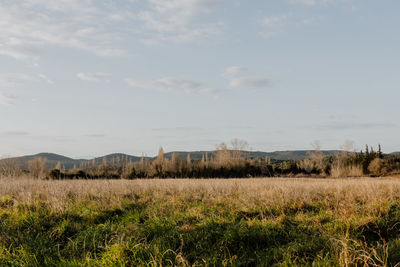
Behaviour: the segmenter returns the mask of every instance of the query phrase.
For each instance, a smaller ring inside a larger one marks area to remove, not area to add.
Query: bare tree
[[[28,169],[31,175],[35,178],[44,178],[46,173],[46,159],[41,157],[40,157],[32,159],[28,163]]]
[[[21,173],[21,169],[16,160],[17,159],[11,158],[7,158],[0,161],[0,176],[5,177],[15,177],[20,175]]]
[[[167,161],[167,160],[164,155],[164,151],[162,147],[160,147],[157,157],[152,164],[154,169],[154,174],[157,176],[163,176],[164,173],[166,169]]]
[[[181,158],[178,154],[174,152],[172,155],[171,160],[169,166],[169,170],[172,174],[173,173],[180,175],[181,174],[182,166],[183,163]]]

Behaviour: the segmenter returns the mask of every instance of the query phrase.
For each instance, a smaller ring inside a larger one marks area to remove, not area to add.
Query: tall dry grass
[[[36,204],[45,202],[55,213],[68,211],[75,203],[95,202],[103,209],[121,207],[126,199],[134,199],[155,207],[162,214],[168,215],[185,211],[204,220],[202,212],[195,208],[190,208],[191,203],[200,201],[215,211],[215,216],[222,216],[223,210],[219,211],[221,202],[231,215],[237,216],[257,214],[256,220],[272,220],[276,223],[284,225],[286,214],[296,217],[299,221],[310,220],[309,224],[319,225],[321,230],[332,236],[336,251],[339,266],[387,266],[388,254],[388,245],[384,242],[374,247],[362,241],[351,239],[348,234],[348,229],[353,225],[366,225],[387,213],[391,203],[400,203],[400,179],[390,178],[329,179],[289,178],[229,179],[159,179],[137,180],[41,180],[25,178],[17,179],[13,178],[0,179],[0,197],[1,203],[26,204]],[[324,229],[321,221],[324,216],[330,217],[337,224],[336,228]],[[308,218],[305,213],[312,214],[314,209],[320,212]],[[250,226],[255,220],[249,217],[247,222]],[[345,232],[340,232],[343,224]]]
[[[381,203],[400,201],[400,179],[391,178],[325,179],[297,178],[220,179],[167,179],[121,180],[38,180],[27,178],[0,179],[0,197],[9,196],[16,201],[28,203],[38,201],[45,201],[55,209],[62,209],[66,207],[72,198],[83,201],[95,198],[106,206],[118,204],[120,200],[130,195],[147,195],[159,199],[168,199],[179,198],[189,200],[202,199],[208,202],[217,202],[229,198],[232,204],[242,209],[263,208],[305,205],[309,203],[321,202],[328,208],[344,214],[357,209],[361,201],[371,212],[380,207]]]

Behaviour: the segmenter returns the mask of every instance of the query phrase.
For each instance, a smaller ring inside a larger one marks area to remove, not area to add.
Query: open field
[[[191,180],[187,179],[115,180],[83,180],[49,181],[21,178],[21,179],[0,179],[0,265],[29,266],[90,266],[107,265],[126,266],[149,265],[153,266],[170,265],[223,265],[232,266],[255,265],[302,266],[306,265],[323,266],[397,266],[400,261],[400,178],[322,179],[263,178],[257,179],[223,179]]]

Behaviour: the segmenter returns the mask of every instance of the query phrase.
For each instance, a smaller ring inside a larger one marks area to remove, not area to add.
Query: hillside
[[[82,166],[92,166],[94,161],[96,165],[101,165],[105,160],[107,164],[116,164],[120,162],[136,162],[140,161],[141,157],[120,153],[116,153],[94,158],[95,159],[74,159],[62,155],[51,153],[39,153],[39,154],[23,156],[0,160],[0,163],[11,160],[21,168],[26,170],[28,167],[28,162],[33,159],[41,157],[46,159],[46,167],[49,169],[54,168],[59,161],[63,168],[67,170]],[[251,151],[246,151],[245,155],[250,158],[261,158],[270,157],[273,162],[277,162],[285,160],[301,160],[307,157],[309,150],[294,150],[292,151],[277,151],[273,152]],[[189,152],[181,151],[171,152],[165,153],[165,157],[171,158],[172,154],[176,153],[185,159],[189,153],[192,160],[198,160],[207,154],[210,158],[214,155],[215,151],[193,151]],[[322,151],[325,156],[333,155],[340,151],[330,150]],[[155,157],[147,157],[150,161],[155,159]]]
[[[306,158],[311,151],[309,150],[295,150],[291,151],[277,151],[273,152],[251,151],[245,151],[244,153],[250,158],[262,158],[269,157],[273,160],[279,161],[286,160],[301,160]],[[172,156],[172,153],[178,153],[182,158],[186,158],[189,153],[192,160],[201,159],[206,153],[210,156],[216,152],[214,151],[199,151],[185,152],[180,151],[176,152],[169,152],[164,155],[169,158]],[[336,150],[325,150],[327,151],[322,151],[325,156],[330,156],[341,151]]]
[[[24,156],[5,159],[0,160],[0,163],[6,161],[10,162],[11,161],[18,166],[23,169],[27,169],[28,167],[28,162],[33,159],[36,158],[45,158],[46,160],[46,168],[50,169],[55,167],[58,162],[60,162],[62,166],[66,169],[71,169],[75,166],[79,166],[80,163],[85,160],[78,159],[74,159],[57,154],[51,153],[41,153],[37,154]]]

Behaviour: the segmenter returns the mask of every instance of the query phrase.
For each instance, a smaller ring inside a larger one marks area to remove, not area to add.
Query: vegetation
[[[0,177],[19,177],[24,174],[32,177],[46,179],[109,179],[166,178],[225,178],[248,177],[330,177],[338,178],[343,177],[362,177],[367,176],[376,177],[400,174],[400,154],[384,155],[379,145],[376,153],[372,147],[366,146],[365,151],[352,152],[348,149],[331,153],[322,152],[317,144],[314,151],[310,151],[300,160],[278,160],[265,157],[253,156],[263,152],[246,152],[247,142],[234,140],[231,147],[223,143],[212,153],[205,152],[201,154],[196,153],[194,159],[190,153],[176,152],[165,154],[161,147],[157,157],[151,158],[143,156],[138,158],[122,154],[115,154],[111,157],[98,158],[75,165],[70,170],[65,167],[66,158],[61,156],[62,160],[53,164],[56,154],[39,154],[43,156],[28,156],[27,166],[25,169],[21,163],[21,158],[12,158],[0,160]],[[180,156],[186,154],[186,158]],[[49,165],[54,167],[49,169]]]
[[[398,266],[400,261],[400,181],[395,179],[370,178],[356,179],[295,179],[291,178],[241,179],[204,179],[104,180],[49,181],[34,179],[0,179],[0,266],[7,266],[195,266],[256,266]]]
[[[143,156],[138,162],[131,162],[126,158],[116,158],[109,162],[104,159],[102,164],[96,165],[94,161],[92,165],[87,167],[70,171],[62,171],[60,166],[50,171],[47,176],[43,174],[42,178],[59,179],[71,179],[78,178],[85,179],[122,178],[126,179],[147,178],[224,178],[247,177],[263,177],[302,176],[333,177],[337,178],[342,177],[382,176],[400,173],[400,157],[393,155],[384,156],[379,146],[377,153],[366,145],[366,150],[358,153],[345,151],[338,152],[330,156],[325,156],[318,147],[313,152],[309,152],[306,159],[297,161],[290,160],[284,161],[272,161],[269,157],[263,158],[251,158],[243,151],[247,144],[236,140],[230,148],[224,144],[219,145],[213,154],[204,153],[201,159],[192,160],[190,153],[185,160],[177,153],[172,153],[170,158],[166,157],[162,148],[160,148],[158,155],[153,161]]]

